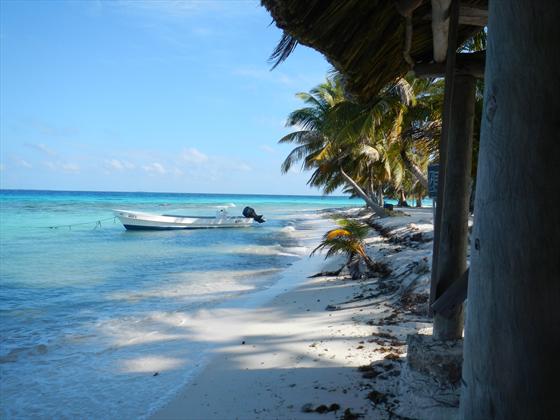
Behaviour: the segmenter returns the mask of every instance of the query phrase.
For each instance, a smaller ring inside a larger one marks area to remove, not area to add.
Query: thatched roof
[[[274,19],[277,26],[289,36],[285,38],[284,52],[289,52],[295,45],[294,41],[313,48],[324,54],[337,70],[345,76],[347,83],[347,90],[361,100],[367,100],[377,94],[382,87],[398,77],[407,73],[412,67],[406,62],[403,54],[405,43],[406,20],[398,11],[393,0],[261,0]],[[433,61],[433,45],[431,21],[431,1],[424,1],[412,14],[413,33],[410,51],[411,58],[418,64]],[[461,44],[482,28],[476,26],[459,25],[458,40]],[[461,3],[475,6],[486,5],[488,0],[469,0]],[[276,55],[281,59],[285,57],[281,53]]]

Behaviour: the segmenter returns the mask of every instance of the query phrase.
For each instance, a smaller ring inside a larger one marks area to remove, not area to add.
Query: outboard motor
[[[259,223],[263,223],[267,220],[263,219],[263,215],[257,215],[254,209],[248,206],[244,208],[242,213],[244,217],[253,219],[257,222]]]

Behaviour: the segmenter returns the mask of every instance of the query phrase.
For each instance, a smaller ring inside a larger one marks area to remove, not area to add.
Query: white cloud
[[[230,0],[229,1],[217,0],[121,0],[113,2],[108,2],[109,5],[115,4],[126,10],[148,13],[151,15],[156,15],[173,18],[183,18],[203,13],[222,14],[227,16],[254,13],[259,11],[257,7],[252,8],[240,7],[239,2]]]
[[[142,167],[147,173],[154,174],[158,174],[162,175],[166,173],[167,172],[165,168],[162,164],[157,162],[154,162],[149,164]]]
[[[212,171],[213,169],[217,175],[219,173],[228,175],[227,174],[228,171],[249,172],[253,170],[251,166],[242,160],[240,160],[233,158],[217,157],[213,160]]]
[[[191,29],[191,32],[195,35],[199,36],[200,37],[205,37],[212,36],[214,33],[213,29],[212,29],[208,27],[195,27]]]
[[[203,163],[208,161],[208,156],[198,150],[199,149],[193,148],[187,148],[182,151],[181,155],[181,159],[186,162],[190,163],[194,163],[198,164]]]
[[[115,159],[107,159],[109,160],[105,160],[105,166],[109,168],[109,169],[113,169],[119,171],[130,170],[135,168],[135,165],[127,161]]]
[[[248,172],[252,171],[252,168],[247,164],[243,162],[235,162],[231,164],[231,169],[234,170],[242,172]]]
[[[246,67],[243,67],[232,70],[234,75],[243,77],[255,80],[262,81],[278,83],[283,85],[290,86],[294,84],[294,79],[287,75],[278,71],[273,72],[268,69],[262,68]]]
[[[274,117],[261,115],[259,116],[254,116],[252,119],[254,122],[260,125],[275,129],[284,128],[286,120],[284,119],[281,120],[276,117]]]
[[[61,169],[66,172],[79,172],[80,170],[80,166],[74,163],[62,163],[60,166]]]
[[[276,150],[272,147],[268,145],[262,145],[258,147],[263,151],[263,152],[272,154],[276,153]]]
[[[141,1],[137,0],[121,0],[116,2],[119,5],[142,11],[153,12],[159,12],[173,16],[188,15],[199,10],[204,4],[204,2],[200,2],[176,0],[145,0]]]
[[[43,121],[37,120],[33,120],[30,125],[42,135],[50,136],[55,137],[67,137],[75,135],[79,133],[78,129],[71,127],[57,127]]]
[[[48,156],[55,156],[56,152],[46,145],[42,143],[37,144],[29,143],[25,143],[25,145],[34,149]]]
[[[16,159],[15,160],[16,164],[19,166],[26,168],[32,168],[32,164],[23,159],[18,159],[20,158]]]
[[[76,173],[80,171],[80,167],[78,164],[70,162],[65,162],[55,161],[57,162],[50,161],[46,161],[42,163],[49,169],[55,171],[61,171],[65,172]]]
[[[294,83],[293,79],[288,76],[284,74],[279,74],[278,77],[277,81],[283,84],[288,85],[292,84]]]

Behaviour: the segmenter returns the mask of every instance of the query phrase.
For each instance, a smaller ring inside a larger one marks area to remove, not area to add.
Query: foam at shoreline
[[[184,381],[155,401],[142,418],[148,418],[152,416],[176,398],[179,393],[195,380],[198,374],[204,370],[220,350],[230,345],[232,338],[237,337],[237,329],[227,331],[219,327],[213,329],[211,325],[205,325],[205,323],[215,323],[216,319],[211,313],[215,311],[222,311],[226,314],[231,311],[244,311],[258,308],[275,298],[294,289],[299,285],[309,276],[319,271],[324,263],[323,256],[317,256],[309,257],[303,256],[290,266],[279,273],[271,286],[249,294],[228,301],[210,310],[203,309],[196,314],[201,318],[189,320],[193,325],[197,325],[200,330],[211,329],[214,333],[203,334],[210,344],[206,349],[206,353],[199,361],[195,369],[190,370]],[[314,212],[309,214],[309,218],[314,219],[312,231],[309,224],[305,224],[306,242],[308,246],[302,248],[309,249],[309,245],[316,243],[322,235],[326,229],[330,228],[332,224],[329,220],[317,218],[317,214]],[[302,233],[295,226],[291,226],[289,232],[293,234]]]

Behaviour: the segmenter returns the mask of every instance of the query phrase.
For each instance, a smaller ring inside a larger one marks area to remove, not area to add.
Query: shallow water
[[[203,363],[210,349],[209,344],[192,338],[186,324],[188,317],[198,310],[245,300],[247,304],[263,290],[271,288],[279,279],[284,269],[310,252],[310,241],[322,233],[318,209],[362,205],[362,201],[332,197],[126,193],[0,191],[0,377],[0,418],[52,417],[127,418],[144,415],[192,376]],[[231,215],[239,215],[247,204],[267,217],[267,223],[246,229],[129,232],[111,218],[113,208],[209,215],[225,205]]]

